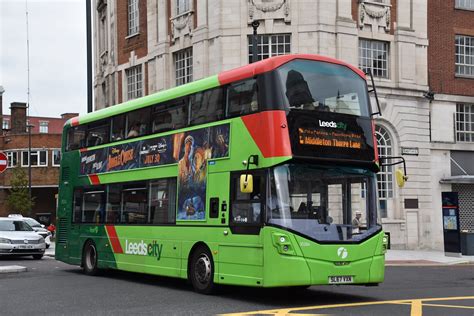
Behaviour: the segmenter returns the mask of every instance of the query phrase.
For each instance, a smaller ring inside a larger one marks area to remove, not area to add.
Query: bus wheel
[[[211,294],[214,289],[214,264],[212,259],[212,255],[207,247],[200,246],[194,251],[191,259],[190,272],[189,276],[192,284],[195,291],[202,294]]]
[[[85,246],[83,252],[82,260],[82,264],[83,270],[86,275],[98,275],[99,271],[97,261],[98,263],[98,258],[96,246],[94,242],[90,241],[88,241]]]

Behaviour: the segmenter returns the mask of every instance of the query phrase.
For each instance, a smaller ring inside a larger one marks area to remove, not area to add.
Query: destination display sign
[[[288,121],[293,155],[302,158],[306,157],[311,158],[331,159],[350,160],[356,162],[368,162],[372,164],[375,158],[371,121],[368,117],[361,117],[344,114],[328,112],[311,111],[311,113],[297,111],[293,111],[288,114]]]

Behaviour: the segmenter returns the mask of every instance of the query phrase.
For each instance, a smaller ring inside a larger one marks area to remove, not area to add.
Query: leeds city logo
[[[347,124],[343,122],[337,122],[337,123],[333,121],[325,121],[319,120],[319,127],[326,127],[345,130],[347,129]]]
[[[125,253],[128,254],[157,257],[157,260],[160,260],[163,246],[162,244],[158,244],[156,240],[152,241],[153,242],[148,244],[141,240],[142,241],[136,243],[127,241],[126,239],[125,244]]]
[[[343,259],[347,258],[348,254],[348,252],[346,248],[342,247],[341,247],[339,248],[338,248],[337,252],[338,258],[339,256],[342,260]]]

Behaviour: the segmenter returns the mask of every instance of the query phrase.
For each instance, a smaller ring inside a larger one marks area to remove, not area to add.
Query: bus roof
[[[72,118],[65,123],[65,127],[70,126],[75,126],[92,122],[101,119],[120,114],[125,113],[132,110],[141,108],[190,94],[228,84],[237,81],[253,77],[260,74],[274,70],[284,64],[297,59],[302,59],[326,62],[345,66],[349,68],[360,76],[365,80],[365,74],[359,69],[345,62],[332,58],[318,55],[306,54],[291,54],[273,57],[227,71],[202,79],[136,99],[124,102],[117,105]]]

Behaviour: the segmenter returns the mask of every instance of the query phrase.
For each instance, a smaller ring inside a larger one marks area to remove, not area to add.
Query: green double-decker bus
[[[217,283],[261,287],[297,286],[304,287],[319,284],[357,284],[374,285],[384,281],[384,258],[386,242],[377,213],[376,174],[379,168],[373,122],[365,75],[362,71],[341,61],[316,55],[285,55],[271,58],[177,87],[71,119],[64,126],[57,218],[56,259],[75,265],[81,265],[86,274],[93,275],[105,269],[115,269],[189,279],[196,291],[209,294]]]

